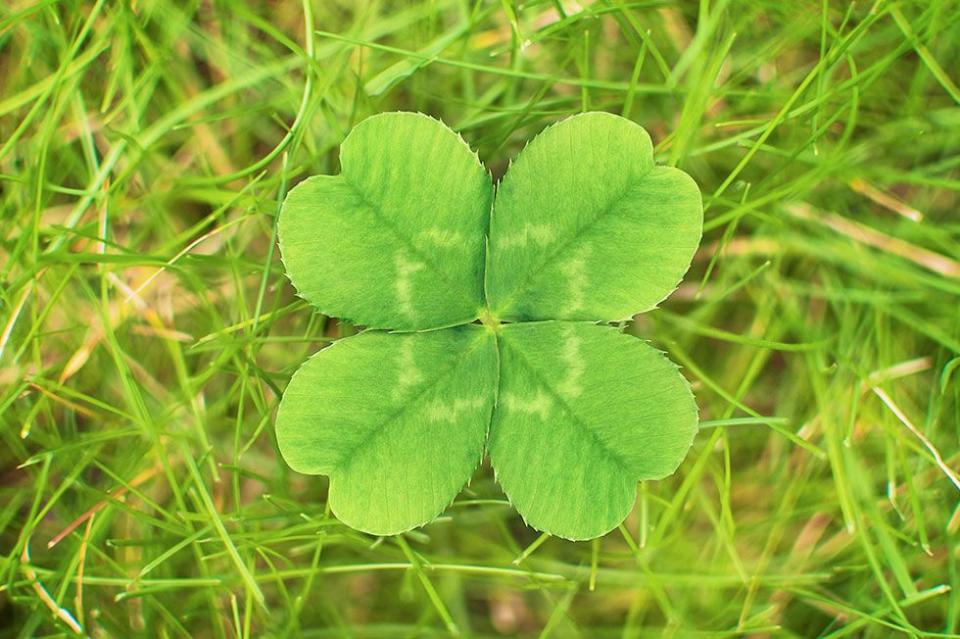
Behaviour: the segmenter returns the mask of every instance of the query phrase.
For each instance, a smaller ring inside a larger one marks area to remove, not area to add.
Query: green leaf
[[[514,323],[502,327],[499,342],[502,361],[499,398],[491,429],[488,450],[497,478],[512,503],[531,527],[571,540],[590,539],[606,533],[621,523],[633,507],[637,481],[662,478],[674,472],[688,451],[697,430],[697,408],[687,382],[663,354],[635,338],[610,327],[571,322]]]
[[[502,320],[621,320],[654,307],[675,289],[690,263],[702,233],[702,204],[698,188],[690,177],[675,168],[654,166],[650,138],[642,127],[620,117],[604,113],[587,113],[567,119],[543,131],[519,155],[498,188],[490,229],[490,254],[487,290],[491,312]]]
[[[329,503],[335,515],[350,527],[377,535],[395,534],[425,524],[441,514],[464,486],[481,459],[497,386],[497,351],[492,332],[481,326],[473,325],[438,331],[392,334],[372,330],[340,341],[314,355],[295,373],[284,394],[276,420],[276,432],[281,453],[290,466],[300,473],[330,475]]]
[[[438,121],[421,114],[392,113],[369,117],[354,128],[341,145],[341,173],[337,176],[316,176],[306,179],[288,193],[279,218],[279,241],[286,272],[301,296],[324,313],[370,327],[409,330],[441,327],[473,321],[484,303],[482,290],[485,237],[492,197],[492,181],[474,153],[457,134]]]
[[[279,222],[281,251],[288,274],[301,295],[325,313],[369,326],[413,332],[368,331],[338,342],[306,362],[287,386],[275,424],[281,453],[294,471],[330,475],[329,504],[341,521],[357,529],[380,535],[399,533],[430,521],[442,512],[468,480],[487,447],[499,482],[528,525],[573,540],[596,538],[619,525],[633,506],[637,481],[671,475],[686,455],[697,429],[697,408],[688,384],[671,361],[646,343],[595,322],[623,319],[653,307],[676,287],[692,258],[702,232],[702,205],[696,184],[680,170],[654,166],[651,139],[639,125],[606,113],[580,114],[547,129],[523,151],[494,196],[491,180],[467,145],[451,130],[424,115],[404,113],[375,116],[358,125],[341,146],[342,174],[310,178],[288,193]]]

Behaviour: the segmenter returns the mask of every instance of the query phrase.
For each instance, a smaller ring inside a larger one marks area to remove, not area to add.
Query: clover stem
[[[479,317],[482,324],[490,329],[495,333],[499,332],[501,324],[497,318],[492,313],[489,308],[484,307],[480,312]]]

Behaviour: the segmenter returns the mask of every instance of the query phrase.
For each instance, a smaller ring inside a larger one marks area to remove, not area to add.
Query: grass
[[[320,637],[463,636],[640,637],[654,636],[939,637],[960,635],[960,311],[960,3],[950,0],[861,3],[667,0],[347,2],[13,0],[0,11],[0,636]],[[305,356],[354,328],[316,314],[293,296],[275,249],[275,213],[286,190],[308,174],[336,171],[337,144],[367,114],[394,109],[424,110],[458,128],[498,176],[529,137],[558,118],[590,108],[626,114],[652,131],[659,159],[692,173],[704,190],[707,234],[687,280],[662,310],[639,317],[628,329],[668,350],[694,384],[704,423],[693,450],[675,477],[639,486],[636,509],[621,530],[592,544],[538,536],[506,505],[486,463],[442,520],[400,538],[374,539],[341,526],[325,509],[326,480],[288,472],[276,450],[271,421],[283,386]]]

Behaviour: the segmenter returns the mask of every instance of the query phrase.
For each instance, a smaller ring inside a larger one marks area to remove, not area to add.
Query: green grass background
[[[431,1],[11,0],[0,12],[0,635],[126,637],[427,637],[432,636],[673,637],[940,637],[960,634],[960,442],[960,4],[951,0],[849,2],[749,0]],[[668,351],[694,385],[705,423],[691,453],[674,477],[639,486],[637,506],[622,528],[594,543],[568,543],[529,531],[506,503],[486,463],[443,519],[401,538],[374,539],[340,525],[325,508],[326,480],[290,473],[277,453],[272,423],[280,393],[299,363],[322,345],[355,329],[317,314],[293,295],[274,245],[276,212],[286,190],[306,175],[337,171],[337,146],[355,122],[372,113],[397,109],[424,111],[456,127],[498,177],[527,140],[550,122],[585,109],[625,114],[652,132],[660,162],[680,166],[701,183],[706,209],[705,240],[683,285],[660,310],[638,317],[628,330]]]

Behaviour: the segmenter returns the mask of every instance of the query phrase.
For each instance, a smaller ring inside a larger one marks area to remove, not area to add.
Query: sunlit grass
[[[18,0],[0,7],[0,600],[0,635],[27,637],[82,632],[95,636],[444,636],[455,630],[466,636],[942,636],[960,633],[960,414],[960,21],[957,1],[851,3],[746,1],[726,2],[412,2],[114,2]],[[590,109],[625,114],[652,132],[659,160],[694,174],[705,194],[706,234],[692,271],[662,310],[643,315],[628,330],[667,350],[694,384],[704,423],[694,449],[674,478],[640,485],[636,509],[621,530],[595,543],[572,544],[525,529],[484,467],[442,520],[398,539],[373,539],[340,525],[325,508],[326,480],[290,473],[277,454],[271,423],[281,391],[302,359],[353,328],[315,314],[292,294],[275,249],[275,214],[287,189],[308,174],[336,171],[337,146],[353,124],[373,112],[423,110],[458,128],[498,177],[528,138],[564,115]]]

